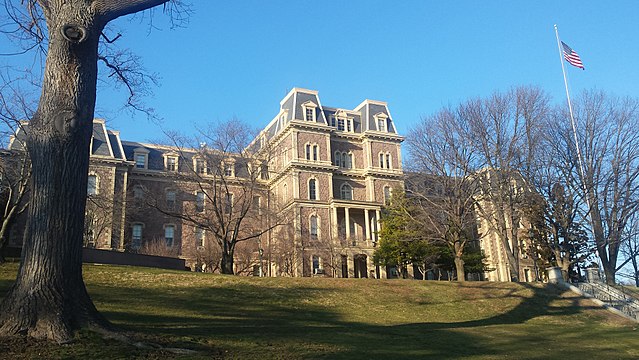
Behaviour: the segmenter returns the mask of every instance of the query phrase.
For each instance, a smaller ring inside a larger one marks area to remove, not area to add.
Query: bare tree
[[[476,208],[480,217],[485,220],[490,232],[498,238],[505,252],[510,269],[511,280],[518,281],[521,277],[519,266],[520,246],[519,232],[523,219],[522,212],[531,189],[527,183],[528,177],[538,152],[537,147],[543,131],[544,120],[548,115],[548,97],[541,89],[521,86],[506,93],[496,93],[486,99],[471,100],[461,105],[459,109],[460,116],[469,122],[467,137],[476,149],[479,159],[477,168],[485,168],[482,172],[478,173],[476,178],[481,188]]]
[[[221,250],[221,260],[220,269],[223,274],[234,274],[234,255],[237,245],[243,242],[256,241],[273,229],[284,223],[281,215],[277,210],[276,205],[267,201],[270,197],[270,190],[265,182],[266,176],[262,164],[268,160],[269,150],[254,151],[249,147],[253,132],[244,124],[235,119],[219,124],[211,124],[209,129],[201,130],[195,140],[189,140],[174,134],[169,135],[181,157],[185,160],[186,170],[180,174],[187,187],[194,193],[191,204],[180,209],[166,208],[160,200],[150,205],[168,215],[182,220],[186,223],[204,230],[215,239]]]
[[[166,4],[168,10],[180,3],[166,0],[65,0],[34,0],[20,1],[4,0],[5,9],[16,25],[16,32],[43,51],[46,43],[46,62],[41,85],[41,95],[37,109],[31,118],[26,136],[26,146],[30,156],[32,169],[29,214],[21,262],[16,281],[2,302],[0,318],[0,335],[26,334],[32,337],[64,342],[71,340],[74,330],[87,327],[98,329],[110,329],[108,321],[98,313],[88,294],[82,279],[82,250],[89,158],[89,149],[95,105],[100,41],[105,27],[109,22],[123,16]]]
[[[637,210],[639,203],[639,101],[627,98],[621,99],[598,92],[593,91],[584,93],[573,103],[580,150],[583,162],[579,165],[577,153],[574,143],[567,145],[565,151],[572,154],[574,173],[573,179],[579,179],[575,187],[579,189],[586,201],[594,239],[598,254],[608,283],[614,284],[618,258],[624,238],[624,233],[629,225],[629,221]],[[567,121],[567,115],[564,111],[557,120]]]
[[[476,240],[475,197],[479,190],[478,185],[473,176],[477,170],[476,150],[472,146],[471,141],[465,136],[468,132],[468,122],[452,109],[444,109],[435,115],[425,118],[414,128],[410,131],[407,142],[409,147],[412,166],[411,169],[420,174],[406,178],[407,192],[421,210],[422,218],[415,218],[426,228],[430,229],[431,240],[449,247],[453,255],[458,281],[464,281],[465,273],[463,256],[467,244],[471,241]]]

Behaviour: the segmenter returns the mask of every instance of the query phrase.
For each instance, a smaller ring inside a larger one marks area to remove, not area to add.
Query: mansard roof
[[[293,120],[302,121],[306,121],[304,107],[314,107],[316,110],[316,117],[314,122],[319,125],[331,126],[331,120],[332,116],[349,118],[353,120],[353,133],[363,133],[368,131],[383,132],[388,134],[398,135],[391,115],[386,102],[371,100],[365,100],[354,109],[352,110],[322,106],[319,96],[317,91],[313,90],[298,88],[293,88],[280,102],[280,110],[277,114],[260,134],[258,138],[263,137],[265,141],[270,139],[279,133]],[[386,128],[382,130],[378,129],[377,119],[384,119],[386,122]],[[255,145],[259,144],[256,138]]]
[[[123,153],[122,143],[120,138],[119,131],[106,130],[105,119],[93,119],[93,129],[91,143],[91,156],[115,160],[126,160]],[[11,137],[9,147],[10,150],[24,150],[23,145],[30,124],[26,121],[21,123],[21,127],[18,128],[16,135]]]

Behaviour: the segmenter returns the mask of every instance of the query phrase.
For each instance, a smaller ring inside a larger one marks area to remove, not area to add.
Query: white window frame
[[[164,224],[163,229],[164,227],[164,239],[167,246],[168,247],[173,247],[175,243],[175,238],[176,228],[175,224],[170,223],[172,224]],[[169,229],[172,236],[169,238],[167,235],[169,235]],[[170,239],[170,244],[169,241],[168,241]]]
[[[134,151],[133,158],[134,164],[134,168],[139,169],[148,169],[148,158],[149,150],[145,149],[147,148],[136,148]],[[144,160],[140,167],[139,161],[138,163],[139,158],[140,159]]]
[[[176,209],[177,201],[177,191],[173,189],[166,189],[165,192],[165,199],[167,207],[167,209],[172,210]]]
[[[309,236],[311,240],[315,240],[319,239],[320,233],[320,219],[318,215],[316,214],[311,214],[309,217]],[[315,220],[315,224],[313,224],[313,219]]]
[[[205,246],[205,238],[206,240],[205,230],[202,228],[198,226],[194,227],[194,235],[195,243],[196,247],[200,248],[204,248]]]
[[[205,212],[206,196],[206,195],[203,190],[199,190],[195,192],[195,198],[196,196],[195,203],[195,208],[196,212],[201,213]]]
[[[87,183],[87,195],[91,196],[94,195],[98,195],[99,193],[99,176],[95,173],[91,172],[88,176]],[[93,186],[93,192],[91,192],[92,188],[91,187],[91,178],[95,179]]]
[[[318,182],[316,178],[313,177],[308,179],[307,187],[308,191],[308,199],[311,200],[319,200],[318,186]],[[311,192],[311,182],[313,182],[313,192]],[[315,196],[311,196],[312,193]]]
[[[142,241],[144,232],[144,224],[142,223],[137,222],[132,224],[131,225],[131,248],[136,249],[140,249],[142,245]],[[136,229],[139,229],[139,235],[137,238],[136,235]]]
[[[353,187],[348,183],[343,183],[340,187],[340,198],[343,200],[353,200]],[[345,196],[343,195],[347,194],[350,196]],[[346,190],[347,188],[351,190]],[[344,192],[347,191],[349,192]]]
[[[379,167],[382,169],[384,169],[385,159],[385,154],[381,152],[379,154]]]
[[[306,121],[316,122],[317,120],[317,105],[315,104],[311,101],[308,101],[303,104],[302,103],[303,113],[303,120]],[[311,116],[310,120],[309,118],[309,113]]]
[[[233,193],[227,193],[224,197],[224,202],[223,207],[224,205],[223,213],[227,215],[228,215],[232,214],[233,210],[234,197]]]
[[[385,164],[387,169],[391,169],[393,168],[392,159],[390,152],[387,152],[385,155]]]
[[[177,155],[173,154],[168,154],[164,156],[164,167],[166,171],[171,172],[178,172],[179,157]],[[169,165],[172,165],[174,165],[173,166],[172,170]],[[174,163],[170,164],[170,161],[174,161]]]
[[[235,163],[232,161],[223,161],[222,164],[223,173],[225,177],[235,177]]]
[[[207,164],[204,158],[200,156],[197,156],[193,157],[193,169],[194,173],[202,175],[206,175],[207,173]],[[202,166],[198,168],[198,163],[199,165],[201,162]]]

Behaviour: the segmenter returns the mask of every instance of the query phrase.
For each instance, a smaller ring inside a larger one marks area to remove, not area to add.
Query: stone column
[[[368,245],[371,240],[370,224],[369,213],[368,209],[364,209],[365,225],[365,240],[367,244]]]
[[[596,282],[600,282],[601,280],[599,269],[598,267],[590,267],[585,269],[586,275],[586,281],[590,283]]]
[[[345,212],[345,226],[346,239],[350,239],[351,236],[350,231],[350,223],[349,208],[347,207],[344,208]]]
[[[380,239],[379,234],[381,228],[380,219],[380,210],[376,210],[376,231],[376,242],[379,242]]]

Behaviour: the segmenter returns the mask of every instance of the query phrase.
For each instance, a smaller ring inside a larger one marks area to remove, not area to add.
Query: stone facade
[[[249,146],[250,152],[257,154],[262,164],[233,165],[236,172],[246,168],[259,167],[262,173],[259,183],[260,203],[286,216],[287,222],[262,235],[242,248],[244,271],[254,265],[268,276],[387,277],[386,270],[373,264],[372,257],[379,239],[381,208],[394,188],[404,188],[401,148],[403,137],[397,133],[393,118],[385,102],[366,100],[352,110],[322,106],[317,90],[294,88],[280,101],[280,110]],[[170,244],[191,268],[201,268],[200,256],[208,246],[215,247],[211,233],[202,231],[186,219],[175,214],[212,214],[215,210],[209,198],[204,201],[199,198],[202,188],[187,174],[195,174],[211,181],[216,177],[209,167],[201,170],[198,149],[185,149],[121,140],[119,132],[106,129],[104,121],[96,118],[91,149],[89,197],[87,204],[88,221],[85,245],[89,247],[122,251],[137,251],[146,244],[156,241]],[[504,280],[502,256],[496,241],[486,241],[484,249],[496,270],[490,280]],[[268,213],[259,211],[260,217],[256,217],[245,226],[260,227],[269,223]],[[21,245],[21,231],[11,231],[11,245]],[[240,195],[239,183],[230,185],[230,191]],[[222,163],[238,159],[219,159]],[[21,218],[14,228],[20,228]],[[237,173],[240,182],[244,175]]]

